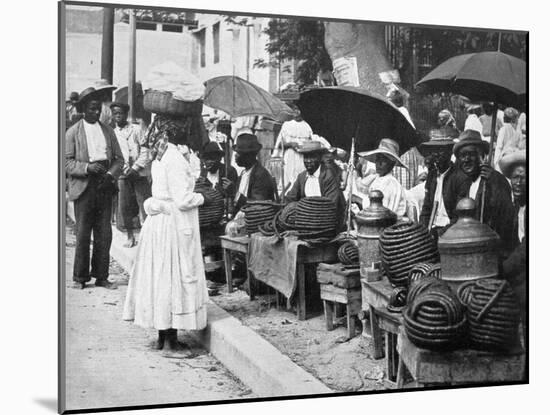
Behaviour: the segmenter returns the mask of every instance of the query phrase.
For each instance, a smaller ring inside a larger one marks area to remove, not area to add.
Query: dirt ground
[[[212,296],[211,300],[237,318],[244,324],[254,330],[292,360],[332,389],[339,392],[367,391],[385,389],[384,380],[384,360],[375,360],[371,358],[371,340],[359,334],[362,325],[358,324],[357,336],[346,342],[342,340],[346,337],[345,318],[342,325],[331,331],[326,330],[323,314],[314,315],[308,312],[308,320],[298,321],[295,313],[283,307],[277,310],[274,303],[274,295],[264,295],[252,301],[244,291],[237,290],[230,294],[226,293],[224,286],[218,296]]]
[[[122,309],[126,292],[128,275],[115,261],[111,261],[109,280],[118,283],[118,290],[108,290],[89,284],[84,290],[70,289],[74,252],[74,236],[72,228],[68,226],[66,248],[66,352],[66,409],[74,409],[175,403],[249,398],[256,396],[218,361],[183,331],[179,331],[179,340],[186,345],[186,350],[179,352],[159,352],[151,347],[158,333],[152,329],[144,329],[122,319]]]

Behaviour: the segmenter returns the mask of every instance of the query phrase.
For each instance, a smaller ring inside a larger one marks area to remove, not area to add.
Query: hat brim
[[[295,149],[298,153],[303,154],[324,153],[329,152],[329,150],[323,147],[322,148],[314,149],[301,149],[297,148]]]
[[[514,167],[520,164],[526,164],[526,155],[525,151],[514,151],[516,152],[503,156],[499,162],[499,166],[501,171],[503,175],[509,178],[511,174]]]
[[[111,89],[109,90],[113,91],[117,89],[117,87],[113,85],[103,85],[105,86],[101,86],[95,87],[96,91],[100,91],[105,92],[105,91]]]
[[[458,157],[458,153],[460,149],[466,146],[471,145],[478,147],[479,147],[483,150],[485,154],[489,153],[490,144],[488,142],[481,140],[480,142],[479,140],[463,139],[454,144],[453,150],[453,154],[457,157]]]
[[[393,160],[396,164],[398,166],[403,168],[408,169],[402,162],[401,160],[392,153],[386,150],[382,149],[377,149],[371,151],[358,153],[359,156],[364,158],[369,161],[375,163],[376,161],[376,155],[378,154],[382,154],[388,157]]]
[[[259,143],[253,147],[249,148],[238,147],[238,145],[234,145],[233,148],[233,150],[239,153],[255,153],[259,152],[262,148],[263,146]]]
[[[424,153],[437,148],[449,148],[451,151],[456,142],[452,139],[442,139],[440,140],[432,140],[421,143],[418,147],[419,152],[423,155],[424,155]]]

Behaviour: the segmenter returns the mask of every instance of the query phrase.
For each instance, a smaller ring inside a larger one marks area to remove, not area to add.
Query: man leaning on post
[[[122,154],[113,129],[99,121],[102,105],[102,92],[90,87],[80,93],[78,104],[79,110],[84,116],[66,132],[66,169],[68,176],[68,186],[69,200],[74,201],[76,228],[76,244],[73,274],[73,288],[83,289],[93,276],[96,286],[112,289],[117,287],[108,280],[109,270],[110,248],[112,239],[111,218],[113,196],[117,190],[116,183],[124,162]],[[93,248],[90,272],[90,242],[93,231]]]

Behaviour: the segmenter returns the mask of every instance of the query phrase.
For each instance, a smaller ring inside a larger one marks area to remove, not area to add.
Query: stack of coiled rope
[[[324,197],[307,197],[298,201],[294,218],[294,230],[297,231],[299,238],[311,243],[321,243],[326,242],[335,237],[336,233],[337,220],[336,213],[336,205],[331,199]]]
[[[358,246],[352,241],[348,240],[341,245],[338,250],[337,255],[340,262],[344,265],[359,265],[359,253]]]
[[[195,184],[195,191],[206,194],[212,201],[207,205],[199,206],[198,212],[199,220],[199,228],[207,228],[219,224],[224,214],[224,199],[223,195],[204,180],[198,179]]]
[[[469,338],[473,346],[485,350],[506,350],[516,345],[519,339],[519,332],[520,311],[515,293],[507,281],[490,278],[478,280],[472,283],[466,283],[461,285],[458,292],[462,302],[466,305],[469,327]]]
[[[409,340],[419,347],[435,350],[448,350],[461,347],[467,327],[467,319],[463,307],[458,299],[445,284],[440,283],[432,284],[423,292],[413,297],[412,303],[408,304],[403,313],[405,331]],[[420,280],[421,283],[427,280]]]
[[[426,228],[419,224],[409,223],[399,223],[386,228],[380,236],[380,248],[382,259],[382,264],[386,274],[391,284],[395,287],[408,285],[408,274],[412,267],[419,263],[426,262],[439,262],[439,256],[435,241]]]
[[[259,227],[269,221],[271,222],[279,209],[279,205],[271,201],[265,201],[249,201],[242,209],[245,216],[245,223],[246,233],[250,235],[259,231]]]
[[[410,270],[408,275],[408,279],[409,287],[415,282],[421,279],[433,276],[438,279],[442,278],[441,277],[441,266],[439,263],[435,264],[431,263],[420,263],[413,266]]]

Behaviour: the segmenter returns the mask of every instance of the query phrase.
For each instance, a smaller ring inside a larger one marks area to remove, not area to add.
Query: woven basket
[[[143,105],[145,110],[158,114],[173,116],[200,116],[202,113],[202,108],[203,104],[202,100],[198,100],[189,102],[173,99],[172,93],[164,91],[147,90],[143,99]]]

